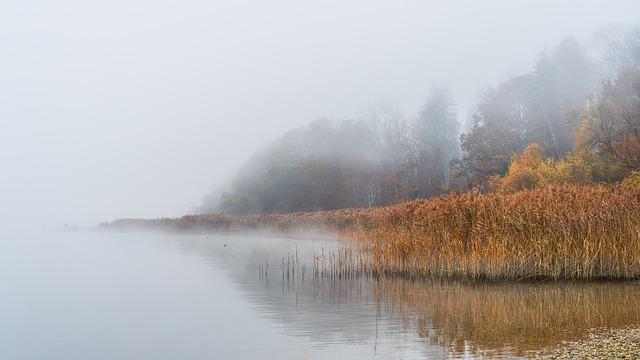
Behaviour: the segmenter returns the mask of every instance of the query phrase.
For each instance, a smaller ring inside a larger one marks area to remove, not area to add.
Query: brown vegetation
[[[511,194],[494,193],[481,195],[475,192],[404,204],[379,210],[374,227],[362,236],[371,246],[374,262],[386,272],[421,275],[443,275],[451,277],[502,279],[546,278],[555,279],[635,278],[640,276],[640,188],[632,185],[594,186],[565,186],[548,187]]]
[[[370,263],[367,270],[372,273],[427,277],[444,277],[494,280],[539,278],[556,280],[571,279],[627,279],[640,277],[640,187],[631,180],[619,184],[591,186],[554,185],[513,193],[499,192],[483,194],[475,191],[404,203],[381,208],[353,209],[306,213],[256,215],[189,215],[176,219],[164,219],[147,222],[148,227],[157,223],[165,228],[180,231],[266,231],[282,233],[297,233],[314,230],[334,233],[359,242],[366,249]],[[125,220],[106,227],[119,228],[128,227]]]

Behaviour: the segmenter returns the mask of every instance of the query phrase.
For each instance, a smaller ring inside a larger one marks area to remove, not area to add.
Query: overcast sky
[[[56,227],[65,222],[86,226],[114,218],[176,216],[189,211],[214,185],[224,183],[251,152],[290,128],[300,126],[320,117],[342,119],[358,117],[374,102],[395,101],[409,117],[417,112],[430,87],[445,84],[453,90],[463,118],[482,88],[528,70],[539,51],[570,35],[587,43],[595,30],[612,25],[625,26],[640,21],[640,1],[346,1],[302,1],[120,0],[98,1],[76,0],[5,0],[0,2],[0,224]]]

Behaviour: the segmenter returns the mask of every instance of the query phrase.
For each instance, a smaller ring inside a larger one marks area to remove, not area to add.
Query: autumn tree
[[[550,185],[570,184],[577,185],[585,185],[592,184],[596,179],[599,169],[599,162],[588,153],[581,152],[568,154],[561,160],[545,157],[545,151],[538,143],[532,143],[520,154],[514,155],[506,175],[502,177],[498,176],[493,177],[490,182],[492,190],[509,193]]]
[[[591,149],[608,162],[615,163],[630,171],[640,169],[640,68],[630,68],[623,71],[614,78],[603,82],[602,86],[598,92],[592,96],[583,116],[583,122],[578,134],[577,148],[582,149]]]
[[[491,89],[487,91],[477,106],[477,110],[473,116],[473,127],[469,132],[461,136],[462,158],[456,162],[455,167],[458,184],[464,188],[477,187],[486,189],[490,178],[497,175],[504,175],[508,169],[512,155],[521,152],[527,144],[526,131],[524,123],[526,100],[526,85],[528,81],[528,75],[514,78],[502,84],[495,90]]]
[[[527,145],[533,143],[539,144],[547,157],[562,159],[573,147],[573,135],[580,124],[572,115],[572,110],[583,106],[592,87],[590,62],[578,43],[568,37],[550,52],[543,52],[539,57],[533,69],[529,73],[509,79],[494,90],[487,91],[477,107],[472,129],[461,137],[463,157],[456,163],[456,174],[460,185],[467,188],[472,187],[487,189],[489,179],[497,175],[505,175],[513,155],[522,152]]]
[[[567,116],[569,111],[577,107],[582,108],[586,102],[588,96],[593,90],[592,64],[578,43],[570,38],[566,38],[550,53],[544,52],[540,55],[532,71],[527,78],[523,120],[526,132],[526,142],[531,143],[538,143],[544,148],[546,156],[560,159],[573,148],[573,135],[579,126],[578,122]]]

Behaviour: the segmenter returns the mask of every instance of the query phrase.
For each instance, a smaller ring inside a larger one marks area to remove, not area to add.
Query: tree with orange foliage
[[[577,135],[576,146],[578,150],[585,149],[590,149],[606,161],[622,167],[626,173],[640,169],[640,68],[626,69],[613,79],[604,82],[599,92],[592,96],[588,106],[583,115],[583,120]]]
[[[611,168],[604,168],[602,162],[592,153],[588,151],[580,151],[576,153],[569,154],[564,158],[558,161],[548,158],[544,158],[544,151],[540,145],[532,143],[519,155],[514,155],[508,171],[505,177],[494,177],[491,181],[491,188],[495,191],[509,193],[551,185],[567,184],[578,185],[589,185],[604,178],[604,174],[611,174]]]
[[[535,188],[545,184],[549,183],[549,168],[543,158],[543,148],[536,143],[532,143],[524,150],[522,154],[513,156],[509,169],[505,177],[501,178],[492,178],[492,185],[494,189],[500,192],[512,193],[523,190]]]

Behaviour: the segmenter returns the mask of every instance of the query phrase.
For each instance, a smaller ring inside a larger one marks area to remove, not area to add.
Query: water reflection
[[[528,355],[533,351],[584,335],[588,329],[604,327],[620,327],[624,325],[640,323],[640,293],[638,285],[626,284],[564,284],[470,285],[454,283],[414,282],[399,280],[385,280],[377,283],[376,302],[385,304],[385,313],[400,317],[409,330],[415,331],[430,344],[441,346],[455,354],[470,350],[475,354],[513,354],[519,356]]]
[[[633,283],[598,283],[584,284],[568,283],[470,284],[458,282],[423,281],[403,279],[314,275],[314,255],[335,256],[341,245],[335,241],[319,241],[237,237],[228,238],[192,239],[181,243],[185,251],[201,254],[211,266],[224,270],[245,295],[247,300],[265,317],[285,324],[289,335],[309,336],[319,347],[339,347],[341,343],[357,343],[367,345],[372,355],[395,354],[402,358],[421,357],[526,357],[545,347],[554,347],[563,341],[585,336],[590,329],[640,324],[640,285]]]

